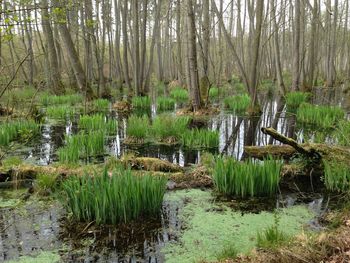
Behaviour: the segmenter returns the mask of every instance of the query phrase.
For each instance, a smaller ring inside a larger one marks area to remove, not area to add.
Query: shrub
[[[141,117],[139,117],[135,115],[131,115],[128,119],[127,126],[127,136],[139,139],[145,139],[150,128],[149,120],[147,116],[145,115]]]
[[[350,168],[348,165],[339,163],[330,163],[326,161],[324,161],[324,182],[327,189],[334,192],[346,192],[350,190]]]
[[[189,97],[188,91],[185,89],[178,87],[176,88],[175,88],[170,92],[170,96],[174,99],[179,102],[184,102],[188,101]]]
[[[163,97],[158,97],[157,100],[157,109],[161,111],[168,110],[173,110],[175,106],[175,100],[171,98]]]
[[[134,108],[145,109],[150,108],[151,104],[151,99],[147,96],[142,96],[144,97],[137,96],[139,97],[133,97],[132,100],[132,105]]]
[[[231,96],[224,99],[224,103],[225,107],[235,112],[246,112],[251,102],[249,95],[245,94],[243,95],[241,95]]]
[[[106,120],[105,116],[101,114],[90,115],[84,115],[80,116],[78,123],[79,128],[84,129],[88,131],[95,130],[95,131],[100,130],[102,130],[109,134],[113,134],[116,133],[117,129],[117,122],[114,120]]]
[[[313,105],[306,103],[302,103],[298,109],[297,114],[297,120],[302,123],[314,125],[318,126],[322,128],[330,128],[334,126],[338,122],[344,118],[344,111],[340,107],[332,106],[323,106]]]
[[[219,134],[217,131],[213,131],[202,129],[193,129],[191,130],[187,130],[183,133],[182,134],[181,141],[183,146],[190,148],[217,148],[219,145]]]
[[[276,193],[280,179],[280,171],[282,166],[282,162],[269,159],[257,164],[251,160],[244,162],[239,162],[231,158],[218,157],[216,161],[213,174],[214,185],[219,192],[231,196],[238,196],[244,198],[249,196],[253,197],[254,196],[271,195]]]
[[[153,176],[149,175],[137,176],[132,175],[131,170],[117,167],[111,175],[105,169],[102,175],[95,174],[94,176],[86,175],[82,177],[72,176],[62,183],[62,187],[67,197],[67,209],[72,212],[73,216],[76,220],[89,222],[94,221],[98,224],[116,224],[122,222],[127,223],[140,217],[155,216],[159,216],[166,187],[166,178]]]

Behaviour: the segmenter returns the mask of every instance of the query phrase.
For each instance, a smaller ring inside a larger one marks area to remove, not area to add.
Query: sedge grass
[[[0,137],[0,145],[3,146],[8,146],[12,141],[17,140],[21,140],[22,138],[20,137],[30,135],[30,138],[31,137],[39,133],[41,125],[37,123],[32,120],[23,120],[19,121],[16,121],[4,123],[1,124]]]
[[[295,112],[299,107],[302,103],[304,103],[308,102],[311,96],[311,93],[305,92],[301,92],[297,91],[295,92],[291,92],[287,94],[285,98],[287,107],[287,110],[290,112]]]
[[[182,117],[178,117],[168,114],[161,114],[156,117],[153,121],[151,131],[152,129],[152,135],[159,141],[165,142],[166,141],[176,141],[176,142],[180,140],[182,135],[186,132],[188,124],[190,120],[190,118],[186,116]],[[173,139],[174,140],[169,140],[169,139]]]
[[[141,109],[145,109],[150,108],[151,104],[151,99],[147,96],[142,96],[144,97],[138,96],[132,98],[132,105],[134,108]]]
[[[67,104],[74,105],[83,101],[83,96],[79,94],[59,95],[61,96],[54,95],[47,93],[43,93],[40,99],[42,104],[45,106],[54,105]]]
[[[141,117],[140,117],[136,115],[132,115],[128,118],[127,127],[127,136],[132,138],[139,139],[145,139],[147,135],[149,128],[150,130],[150,125],[148,117],[145,115],[144,115]]]
[[[173,110],[175,107],[175,100],[171,98],[163,97],[158,97],[157,100],[157,109],[160,111]]]
[[[237,196],[241,198],[268,195],[276,193],[280,179],[280,172],[282,165],[281,161],[277,161],[268,159],[261,163],[256,163],[251,160],[244,162],[239,162],[231,158],[218,157],[215,163],[213,175],[214,184],[218,192],[230,196]]]
[[[344,111],[340,107],[332,106],[323,106],[313,105],[306,103],[302,103],[298,109],[297,114],[297,121],[301,122],[306,124],[315,125],[321,128],[332,128],[339,121],[343,120],[344,116]]]
[[[84,115],[80,116],[78,123],[79,128],[89,131],[93,131],[102,130],[109,134],[115,134],[117,130],[117,122],[114,120],[107,120],[105,116],[101,114],[96,114],[92,115]]]
[[[348,192],[350,189],[350,169],[349,165],[338,163],[332,163],[325,161],[324,162],[324,183],[326,187],[329,191],[336,192]]]
[[[92,102],[93,110],[97,112],[107,112],[109,109],[110,105],[110,101],[106,99],[97,99]]]
[[[170,96],[178,102],[184,102],[188,101],[189,97],[188,91],[185,89],[178,87],[177,87],[170,91]]]
[[[49,118],[54,119],[66,119],[72,117],[74,114],[74,109],[70,107],[67,105],[59,105],[55,106],[51,106],[46,109],[46,114]]]
[[[212,101],[213,100],[217,99],[219,95],[219,91],[218,87],[212,86],[209,90],[209,97]]]
[[[224,103],[225,107],[235,112],[246,112],[251,102],[249,95],[245,94],[243,95],[241,95],[231,96],[224,99]]]
[[[339,122],[338,128],[336,130],[335,137],[337,138],[338,142],[339,145],[346,146],[350,146],[350,122],[348,121],[342,120],[344,121]]]
[[[141,217],[156,217],[160,215],[162,203],[166,187],[166,178],[148,175],[138,176],[132,175],[131,169],[125,169],[121,167],[117,167],[111,175],[105,169],[102,175],[95,174],[94,176],[86,175],[81,177],[73,176],[64,181],[62,185],[63,190],[67,198],[67,209],[71,212],[76,220],[88,222],[94,221],[98,224],[115,224],[123,222],[126,223]]]
[[[190,130],[186,130],[186,131],[182,133],[181,140],[183,146],[189,148],[217,148],[219,145],[219,134],[217,131],[213,131],[202,129],[192,129]]]

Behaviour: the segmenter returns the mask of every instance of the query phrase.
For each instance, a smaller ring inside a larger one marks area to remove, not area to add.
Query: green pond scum
[[[228,246],[234,246],[236,253],[248,253],[255,247],[257,242],[256,238],[258,232],[269,227],[274,224],[275,214],[271,212],[249,213],[243,213],[240,211],[234,211],[226,205],[215,201],[215,198],[211,191],[193,190],[182,190],[167,194],[165,200],[175,202],[179,202],[184,204],[179,213],[180,220],[184,222],[184,227],[177,233],[179,237],[177,241],[167,243],[162,250],[165,256],[165,261],[168,263],[176,262],[189,263],[198,262],[202,260],[209,262],[216,261],[222,251],[226,250]],[[278,210],[279,223],[283,228],[284,233],[292,236],[302,232],[306,225],[315,215],[304,206],[299,205]]]

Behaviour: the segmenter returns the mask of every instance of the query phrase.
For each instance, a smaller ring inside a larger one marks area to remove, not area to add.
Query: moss
[[[58,262],[60,261],[60,257],[57,253],[53,252],[44,251],[34,256],[22,256],[15,260],[11,260],[7,262],[10,263],[15,263],[13,262],[22,263],[43,263],[52,262],[50,263]]]
[[[11,190],[1,191],[0,194],[0,208],[10,208],[15,207],[21,204],[21,199],[27,190],[25,189],[21,189],[19,190],[15,190],[9,191]]]
[[[238,253],[248,253],[255,245],[257,232],[272,225],[274,221],[274,217],[273,213],[263,212],[256,214],[249,213],[243,214],[237,211],[233,211],[224,204],[216,204],[210,191],[192,190],[185,190],[172,193],[166,197],[166,200],[186,203],[180,213],[180,217],[185,223],[185,229],[180,233],[178,242],[169,243],[162,249],[165,256],[166,262],[196,262],[200,260],[213,261],[217,259],[218,252],[222,251],[229,244],[233,244]],[[283,209],[279,212],[280,216],[280,222],[283,226],[283,230],[288,234],[293,235],[297,234],[302,228],[303,224],[309,221],[314,216],[305,206],[295,206],[287,209]]]

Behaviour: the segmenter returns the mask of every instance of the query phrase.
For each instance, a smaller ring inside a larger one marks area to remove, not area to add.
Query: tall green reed
[[[114,119],[108,120],[104,115],[100,114],[95,114],[93,115],[81,115],[79,120],[78,123],[79,128],[90,131],[93,130],[97,131],[98,130],[102,130],[109,134],[113,134],[116,133],[117,129],[117,123]]]
[[[242,112],[240,113],[247,111],[248,108],[251,102],[249,95],[245,94],[243,95],[241,95],[231,96],[224,99],[224,103],[225,107],[235,112]]]
[[[173,110],[175,107],[175,100],[171,98],[163,97],[158,97],[157,100],[157,109],[160,111]]]
[[[132,105],[134,108],[145,109],[150,108],[151,104],[151,99],[147,96],[142,96],[144,97],[138,96],[132,98]]]
[[[307,92],[304,92],[296,91],[294,92],[290,92],[286,95],[285,100],[286,100],[287,110],[290,112],[295,112],[299,107],[302,103],[304,103],[308,102],[312,94]]]
[[[3,146],[8,146],[12,141],[17,140],[21,141],[21,139],[26,139],[26,138],[29,134],[31,137],[37,135],[40,131],[41,125],[37,123],[32,120],[22,120],[20,121],[15,121],[3,123],[1,123],[0,136],[0,145]]]
[[[188,124],[190,120],[190,118],[186,116],[182,117],[177,117],[173,115],[169,114],[162,114],[157,116],[154,120],[152,124],[151,131],[152,129],[152,134],[156,139],[160,141],[164,141],[170,138],[171,138],[175,139],[175,141],[179,141],[183,133],[185,133],[187,129]]]
[[[138,139],[145,139],[150,128],[150,125],[148,117],[145,115],[141,117],[135,115],[131,115],[128,119],[127,126],[127,136],[130,137]]]
[[[171,98],[172,98],[179,102],[184,102],[188,101],[189,97],[188,91],[187,90],[180,87],[178,87],[171,90],[170,94]]]
[[[333,192],[348,192],[350,189],[350,166],[345,164],[339,163],[334,163],[325,161],[323,162],[324,166],[324,183],[327,189]]]
[[[181,142],[184,147],[191,148],[217,148],[219,145],[219,133],[216,131],[212,131],[204,129],[190,129],[192,130],[187,130],[182,133],[181,138]]]

